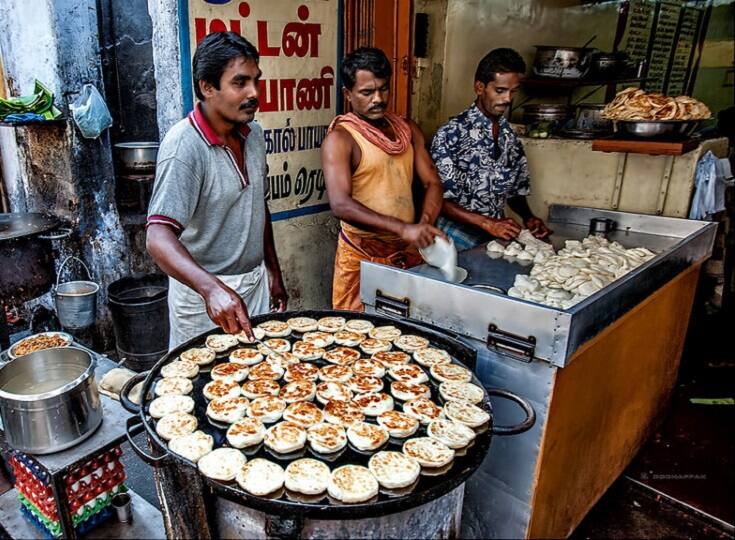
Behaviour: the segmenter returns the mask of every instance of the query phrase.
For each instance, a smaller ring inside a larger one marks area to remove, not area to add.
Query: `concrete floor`
[[[575,540],[586,538],[697,538],[701,537],[733,538],[735,519],[735,406],[726,404],[693,404],[691,399],[735,398],[735,351],[731,338],[735,325],[733,318],[723,315],[712,316],[694,312],[677,385],[667,412],[659,427],[648,440],[621,478],[607,492],[579,526],[572,536]]]

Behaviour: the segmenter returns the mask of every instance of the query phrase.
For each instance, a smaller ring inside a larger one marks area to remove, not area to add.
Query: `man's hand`
[[[516,221],[511,218],[498,219],[488,218],[484,218],[482,225],[482,229],[494,237],[509,240],[517,237],[521,230],[521,226]]]
[[[270,311],[281,312],[285,311],[287,307],[288,297],[282,277],[279,275],[275,277],[270,276],[269,284],[270,288]]]
[[[423,222],[416,224],[405,224],[401,230],[400,237],[405,241],[418,248],[423,248],[431,245],[434,241],[435,236],[446,238],[446,235],[439,229],[428,223]]]
[[[254,339],[253,333],[246,307],[242,299],[236,292],[225,285],[222,281],[217,280],[217,284],[206,291],[203,295],[206,305],[208,314],[211,320],[229,334],[235,334],[243,331],[251,340]]]
[[[539,218],[534,216],[534,217],[529,218],[525,221],[525,225],[533,235],[535,237],[541,239],[547,238],[553,231],[546,226],[543,221]]]

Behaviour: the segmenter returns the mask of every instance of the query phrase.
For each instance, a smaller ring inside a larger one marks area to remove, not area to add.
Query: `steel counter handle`
[[[126,435],[129,444],[137,455],[142,460],[147,464],[154,467],[160,467],[167,464],[171,457],[167,452],[160,456],[153,456],[149,454],[135,443],[133,437],[138,434],[144,431],[143,419],[138,416],[127,418],[126,425]]]
[[[520,406],[526,414],[526,418],[519,424],[512,426],[499,426],[493,425],[492,429],[492,433],[496,435],[510,435],[519,434],[529,430],[535,423],[536,419],[536,415],[535,411],[529,402],[517,395],[506,390],[498,389],[487,389],[488,395],[508,399],[514,402]]]
[[[130,400],[129,395],[135,385],[146,377],[148,373],[144,372],[135,375],[128,380],[123,386],[120,391],[120,402],[124,409],[133,414],[140,414],[140,406]]]

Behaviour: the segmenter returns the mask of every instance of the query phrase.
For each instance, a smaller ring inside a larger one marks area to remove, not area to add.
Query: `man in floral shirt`
[[[517,236],[522,227],[514,220],[505,216],[505,203],[521,217],[524,225],[538,238],[546,238],[551,232],[541,219],[533,215],[526,200],[530,187],[527,160],[521,143],[504,115],[519,87],[526,66],[519,54],[511,48],[492,49],[480,62],[476,70],[474,87],[477,98],[470,107],[439,128],[432,142],[431,153],[444,187],[444,204],[437,225],[453,239],[458,250],[469,249],[495,238],[510,239]]]

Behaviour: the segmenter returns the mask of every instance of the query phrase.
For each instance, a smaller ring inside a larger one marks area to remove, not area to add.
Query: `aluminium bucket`
[[[57,315],[62,326],[68,329],[83,329],[93,324],[96,318],[96,301],[99,285],[91,280],[91,276],[88,268],[81,259],[71,256],[65,259],[61,265],[57,277],[57,281],[54,293]],[[62,270],[70,259],[78,261],[86,271],[88,280],[71,281],[59,283]]]

